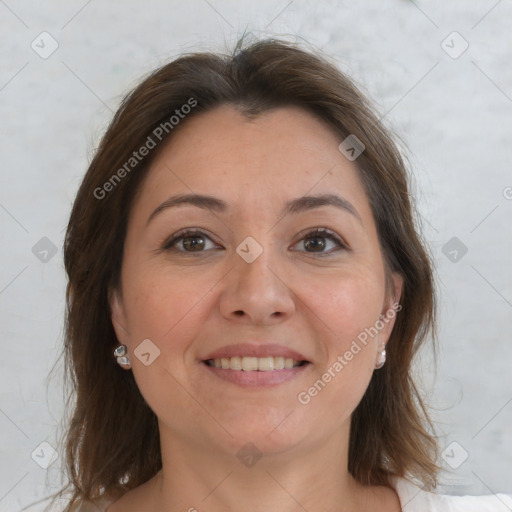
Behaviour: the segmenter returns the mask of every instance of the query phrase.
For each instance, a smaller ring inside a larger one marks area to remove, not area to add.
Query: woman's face
[[[316,118],[297,108],[279,108],[249,121],[233,107],[224,106],[186,121],[173,136],[151,167],[130,213],[122,267],[122,292],[111,296],[112,318],[119,341],[127,345],[136,381],[142,394],[159,419],[161,432],[212,453],[234,454],[249,441],[266,454],[310,448],[338,432],[348,437],[349,419],[369,384],[379,351],[391,332],[393,321],[389,311],[395,301],[386,291],[384,264],[370,207],[355,166],[337,149],[342,140]],[[216,199],[178,203],[155,212],[167,199],[183,196],[208,196]],[[283,366],[280,356],[309,361],[299,367],[263,371],[271,365]],[[225,351],[228,368],[213,369],[205,361]],[[395,293],[400,294],[400,279],[394,275]],[[314,199],[325,195],[338,203]],[[249,371],[259,364],[262,370]],[[183,236],[182,230],[195,232]]]

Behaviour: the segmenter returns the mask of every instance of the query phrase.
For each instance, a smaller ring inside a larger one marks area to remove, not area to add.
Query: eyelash
[[[307,232],[299,241],[315,238],[323,238],[336,242],[337,248],[326,252],[318,252],[298,251],[300,252],[304,252],[322,257],[328,256],[340,250],[349,250],[349,249],[346,243],[332,231],[325,228],[316,228]],[[206,251],[188,251],[177,249],[175,246],[176,243],[187,238],[202,237],[210,239],[212,238],[202,231],[193,229],[186,229],[177,233],[164,243],[161,250],[176,252],[197,257]]]

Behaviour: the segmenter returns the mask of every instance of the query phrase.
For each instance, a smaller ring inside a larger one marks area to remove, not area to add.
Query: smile
[[[217,379],[246,388],[264,388],[270,386],[276,386],[297,378],[312,366],[311,362],[303,360],[301,361],[281,356],[255,357],[250,356],[236,356],[228,358],[219,358],[204,360],[201,366],[218,381]]]
[[[298,361],[291,358],[286,358],[281,356],[271,357],[234,356],[229,358],[219,358],[206,360],[205,363],[212,367],[230,370],[257,371],[267,371],[289,369],[305,364],[307,361]]]

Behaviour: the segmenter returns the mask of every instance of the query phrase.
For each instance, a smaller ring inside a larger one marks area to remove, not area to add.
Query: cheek
[[[317,325],[325,325],[325,335],[331,338],[331,342],[327,346],[344,351],[346,343],[355,338],[367,328],[375,323],[381,314],[384,298],[384,285],[380,277],[373,273],[352,271],[334,276],[325,276],[321,278],[309,279],[301,279],[302,284],[297,293],[303,303],[311,309],[318,319]]]
[[[188,338],[186,331],[196,328],[200,325],[199,317],[202,311],[201,304],[218,280],[213,277],[209,277],[207,273],[190,273],[187,268],[180,272],[154,268],[150,268],[131,274],[138,276],[127,285],[126,300],[127,308],[130,321],[130,339],[134,342],[139,339],[150,338],[167,350],[175,351],[180,348],[180,340]]]
[[[311,282],[305,282],[300,297],[317,317],[312,335],[317,335],[325,355],[318,361],[315,377],[311,382],[311,388],[303,390],[302,403],[310,401],[313,412],[317,406],[319,415],[324,410],[339,420],[347,418],[360,401],[370,381],[375,365],[375,349],[378,337],[369,335],[370,329],[380,317],[384,296],[384,285],[376,274],[355,272],[342,278]]]
[[[323,340],[326,355],[316,366],[315,371],[306,387],[302,388],[296,398],[304,417],[315,418],[322,418],[322,423],[318,427],[320,433],[327,434],[332,426],[344,424],[350,417],[360,402],[368,386],[373,374],[375,363],[375,346],[376,338],[368,338],[364,343],[360,341],[363,330],[375,322],[375,315],[370,312],[364,296],[346,293],[348,294],[339,296],[339,300],[331,310],[324,309],[325,317],[334,333]]]
[[[125,300],[130,329],[129,342],[129,351],[132,355],[132,371],[138,387],[151,409],[165,419],[168,410],[193,411],[197,414],[198,408],[186,384],[189,377],[186,356],[193,340],[200,336],[208,312],[209,292],[218,280],[206,273],[179,272],[149,267],[130,274],[136,278],[127,281]],[[141,341],[149,338],[159,349],[158,357],[148,367],[136,357],[136,351]]]

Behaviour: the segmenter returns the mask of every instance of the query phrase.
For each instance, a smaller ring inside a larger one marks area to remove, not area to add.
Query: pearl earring
[[[117,358],[117,362],[122,368],[127,370],[131,368],[131,364],[129,356],[127,354],[127,348],[124,344],[117,347],[116,347],[113,353],[115,358]]]
[[[378,355],[376,360],[375,369],[379,369],[383,367],[386,361],[386,350],[384,349],[381,351],[380,351]]]

